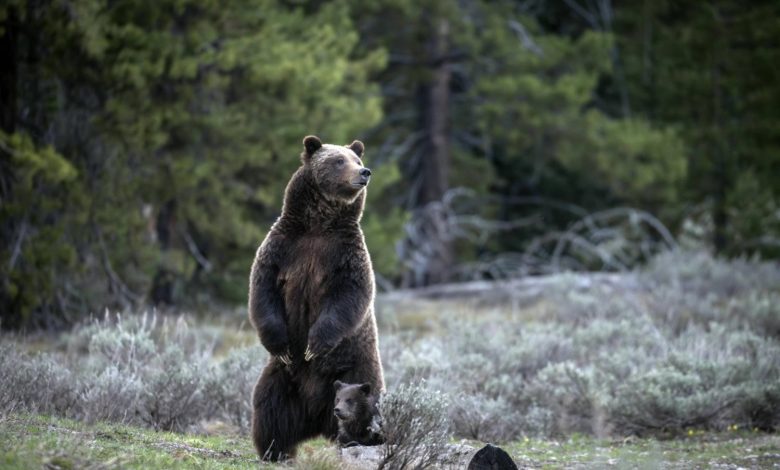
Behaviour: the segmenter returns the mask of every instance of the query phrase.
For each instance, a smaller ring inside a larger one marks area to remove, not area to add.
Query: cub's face
[[[344,146],[328,144],[322,144],[316,137],[310,136],[304,140],[305,151],[304,156],[304,163],[310,165],[316,184],[327,197],[352,203],[370,182],[371,170],[365,167],[361,159],[364,148],[362,142],[356,141],[348,146]]]
[[[340,421],[350,421],[364,416],[368,408],[368,402],[371,389],[370,384],[346,384],[336,380],[334,387],[336,391],[336,395],[334,403],[334,414]]]

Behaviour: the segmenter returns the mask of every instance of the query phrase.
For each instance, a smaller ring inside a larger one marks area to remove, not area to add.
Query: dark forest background
[[[152,305],[191,309],[245,303],[249,268],[256,248],[279,213],[284,186],[298,164],[303,135],[317,134],[326,142],[345,144],[359,138],[367,144],[366,163],[374,171],[363,225],[381,290],[471,279],[497,279],[564,270],[620,270],[632,268],[659,251],[682,245],[707,249],[724,256],[754,255],[772,259],[780,256],[780,2],[688,1],[532,0],[337,1],[227,0],[5,0],[0,7],[0,316],[3,327],[57,327],[103,309]]]

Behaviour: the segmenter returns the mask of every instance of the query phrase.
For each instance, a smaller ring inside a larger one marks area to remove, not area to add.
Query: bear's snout
[[[370,177],[372,173],[370,169],[365,167],[360,169],[356,172],[359,176],[357,180],[352,182],[353,185],[358,186],[364,187],[368,184]]]
[[[368,168],[362,168],[357,172],[360,176],[360,180],[355,184],[357,184],[361,186],[366,186],[372,173],[370,169]]]

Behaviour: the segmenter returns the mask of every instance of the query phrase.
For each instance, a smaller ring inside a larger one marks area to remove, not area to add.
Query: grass
[[[211,469],[236,468],[257,468],[258,462],[253,446],[248,438],[235,436],[198,436],[154,431],[149,429],[110,423],[100,423],[89,425],[73,420],[35,415],[11,415],[0,421],[0,467],[12,469],[33,468],[136,468],[140,469],[157,468],[204,468]]]
[[[246,436],[228,435],[203,436],[152,431],[148,429],[111,423],[86,424],[68,419],[28,414],[12,414],[0,420],[0,468],[7,469],[45,468],[50,469],[116,468],[141,469],[157,468],[176,469],[258,469],[258,461],[250,441]],[[503,445],[521,468],[549,469],[564,468],[667,468],[672,469],[703,468],[777,468],[780,464],[780,436],[750,431],[738,430],[720,433],[692,432],[690,436],[671,440],[641,439],[603,440],[577,435],[564,440],[524,439]],[[306,442],[299,450],[299,461],[294,464],[265,464],[260,468],[311,468],[340,469],[336,448],[323,439]],[[466,442],[476,447],[483,444],[478,442]]]
[[[644,468],[648,469],[733,468],[776,468],[780,463],[780,436],[739,430],[738,432],[700,433],[681,439],[667,440],[645,439],[601,440],[578,435],[562,441],[530,439],[509,443],[505,448],[515,459],[518,466],[536,468]]]

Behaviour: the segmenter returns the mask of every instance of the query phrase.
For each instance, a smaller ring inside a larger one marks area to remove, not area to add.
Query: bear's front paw
[[[290,345],[286,333],[284,334],[262,335],[260,339],[262,344],[272,357],[273,356],[278,357],[290,353]]]
[[[307,363],[308,362],[312,360],[316,357],[316,354],[312,352],[310,344],[306,349],[304,355],[304,359]]]
[[[318,357],[320,357],[328,353],[332,348],[327,345],[320,342],[314,341],[310,341],[305,351],[304,355],[304,359],[307,363]]]
[[[286,352],[281,355],[277,356],[278,358],[284,365],[288,367],[292,365],[292,359],[289,350],[286,351]]]

